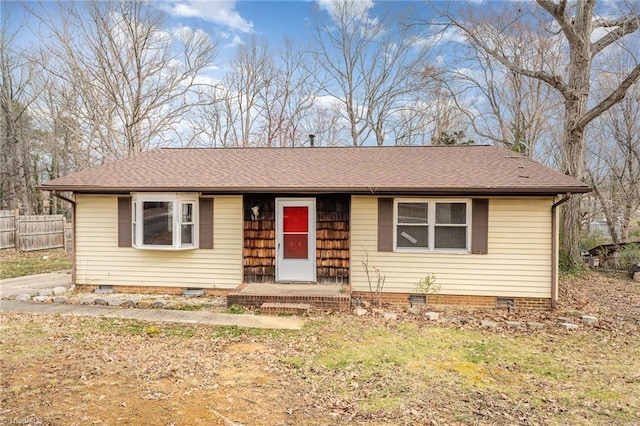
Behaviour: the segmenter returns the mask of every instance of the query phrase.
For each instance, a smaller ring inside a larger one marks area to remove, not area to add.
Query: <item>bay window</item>
[[[166,249],[171,250],[188,249],[197,248],[197,220],[196,213],[198,209],[198,194],[179,193],[145,193],[143,194],[133,194],[132,229],[133,246],[137,248],[150,249]]]

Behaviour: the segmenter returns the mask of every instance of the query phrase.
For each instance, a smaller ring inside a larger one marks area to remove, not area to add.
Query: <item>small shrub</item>
[[[579,262],[573,259],[570,259],[566,252],[561,252],[559,258],[559,267],[560,271],[566,274],[571,276],[580,277],[588,274],[589,270],[587,266],[583,262]]]
[[[634,244],[628,244],[623,248],[619,251],[618,256],[620,266],[624,269],[630,272],[632,268],[640,263],[640,244]]]
[[[232,305],[225,310],[225,313],[234,314],[242,314],[246,313],[247,310],[246,307],[245,307],[241,305]]]
[[[436,284],[436,279],[435,274],[432,273],[427,275],[420,280],[415,284],[415,293],[424,295],[429,294],[435,294],[439,292],[442,286]]]
[[[369,290],[372,296],[372,302],[379,306],[381,305],[381,297],[386,280],[386,276],[381,274],[379,267],[369,265],[368,252],[365,251],[365,259],[361,262],[365,271],[365,272],[369,287]],[[375,295],[375,301],[374,298],[374,293]]]
[[[161,332],[161,331],[158,327],[152,326],[147,326],[144,331],[146,335],[153,336],[159,335]]]

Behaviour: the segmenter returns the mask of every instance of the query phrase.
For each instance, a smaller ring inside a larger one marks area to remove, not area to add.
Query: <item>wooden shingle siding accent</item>
[[[349,244],[350,238],[349,231],[350,199],[348,195],[337,194],[317,196],[316,201],[317,220],[316,225],[316,262],[317,270],[316,275],[318,283],[348,283],[349,279],[350,255]]]
[[[214,249],[214,245],[213,198],[201,198],[199,201],[199,213],[198,217],[199,225],[199,248],[204,249]]]
[[[126,197],[118,197],[117,201],[118,217],[118,247],[132,247],[132,197],[128,196]]]
[[[370,291],[361,262],[368,256],[369,268],[376,266],[386,278],[384,292],[412,293],[416,282],[429,273],[435,274],[437,284],[441,286],[440,294],[515,297],[549,298],[551,277],[551,226],[550,213],[553,197],[535,198],[491,198],[489,202],[488,254],[402,253],[378,251],[378,198],[374,196],[353,196],[351,205],[352,213],[351,232],[352,262],[351,283],[353,291]]]
[[[275,195],[251,194],[244,196],[243,208],[244,238],[243,260],[244,276],[244,281],[250,283],[275,282],[275,259],[276,255],[275,244],[276,235],[275,226]],[[259,206],[260,210],[258,220],[252,220],[251,211],[252,206]]]
[[[216,196],[214,200],[214,217],[216,241],[214,250],[142,250],[126,247],[118,247],[118,202],[116,196],[78,194],[76,198],[76,285],[98,285],[160,287],[187,287],[211,289],[233,289],[242,281],[242,219],[240,214],[242,207],[242,198],[238,196]]]
[[[350,235],[349,228],[350,200],[349,195],[316,195],[316,282],[321,283],[346,283],[349,279],[349,241]],[[250,283],[258,283],[275,282],[276,249],[275,245],[276,235],[275,227],[276,223],[275,202],[276,194],[246,194],[244,198],[244,242],[243,259],[244,281]],[[251,211],[252,206],[260,206],[260,213],[257,220],[252,220]]]

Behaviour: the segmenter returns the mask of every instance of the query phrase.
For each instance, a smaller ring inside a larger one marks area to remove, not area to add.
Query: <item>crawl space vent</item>
[[[515,304],[514,299],[510,298],[496,298],[496,307],[502,307],[511,308],[515,306]]]

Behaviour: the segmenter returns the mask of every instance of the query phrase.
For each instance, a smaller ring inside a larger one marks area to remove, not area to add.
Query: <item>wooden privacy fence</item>
[[[13,248],[20,251],[30,251],[60,248],[65,248],[68,252],[71,248],[72,234],[72,229],[71,224],[67,223],[63,215],[17,215],[10,211],[0,211],[0,249],[4,249]]]

